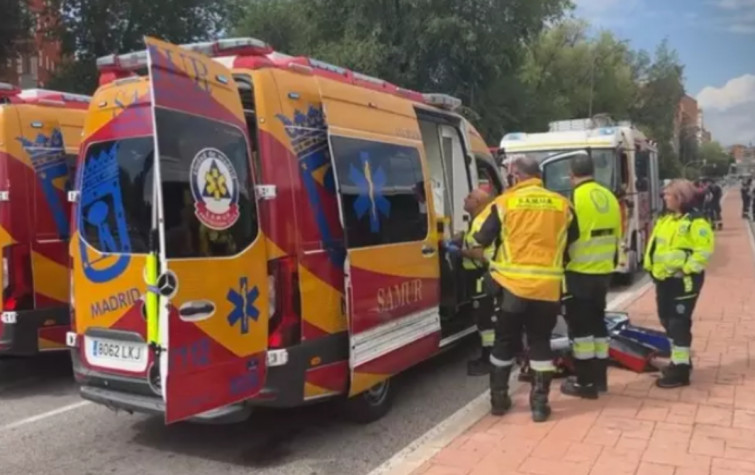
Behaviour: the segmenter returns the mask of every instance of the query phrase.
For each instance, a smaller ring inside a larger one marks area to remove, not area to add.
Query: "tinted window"
[[[636,152],[635,171],[636,179],[649,179],[650,154],[649,150],[642,151],[641,149]]]
[[[478,172],[478,179],[479,187],[491,195],[498,195],[502,193],[503,189],[502,185],[497,176],[494,168],[481,158],[476,158],[476,164]]]
[[[152,217],[153,171],[153,137],[142,137],[96,143],[89,146],[86,153],[82,175],[80,203],[78,214],[80,230],[86,241],[98,251],[108,253],[148,253],[148,240]]]
[[[341,197],[348,245],[351,248],[424,240],[428,231],[428,221],[421,161],[417,148],[379,142],[341,137],[332,137],[331,141]]]
[[[186,258],[232,256],[241,252],[250,245],[257,235],[258,225],[248,150],[245,136],[241,130],[230,125],[158,107],[155,111],[159,144],[163,203],[164,207],[166,252],[167,258]]]
[[[543,173],[544,182],[547,188],[568,197],[571,195],[572,189],[570,178],[570,169],[571,161],[568,157],[548,163],[544,168]],[[593,149],[591,152],[595,168],[595,180],[612,190],[616,189],[616,155],[614,150],[605,150]]]

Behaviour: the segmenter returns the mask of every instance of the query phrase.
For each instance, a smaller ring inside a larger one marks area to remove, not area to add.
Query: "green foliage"
[[[246,7],[246,13],[237,24],[235,34],[253,36],[269,41],[277,49],[289,54],[310,56],[393,82],[401,86],[427,92],[444,92],[463,99],[469,113],[477,117],[481,132],[493,143],[497,143],[506,127],[525,127],[527,104],[521,94],[523,87],[517,74],[525,56],[524,43],[534,41],[547,23],[559,19],[572,4],[567,0],[380,0],[250,0]]]
[[[704,165],[702,170],[705,175],[715,177],[720,177],[725,175],[728,173],[730,164],[733,160],[719,142],[714,141],[712,142],[704,143],[699,148],[699,153],[700,159],[704,161]]]
[[[53,7],[62,13],[60,26],[51,33],[62,37],[65,51],[71,58],[51,86],[90,94],[96,85],[95,59],[106,54],[142,49],[144,34],[179,43],[223,36],[229,31],[236,36],[252,36],[265,40],[284,53],[314,57],[423,92],[443,92],[458,97],[464,101],[463,113],[472,119],[490,144],[496,144],[505,132],[545,130],[549,121],[607,113],[618,119],[630,119],[659,144],[662,177],[679,176],[685,163],[698,155],[692,143],[674,135],[677,107],[683,94],[683,65],[665,40],[652,55],[631,49],[627,42],[604,30],[593,36],[585,22],[566,17],[573,5],[570,0],[134,0],[125,3],[102,0],[54,0]],[[671,144],[682,144],[677,153]]]
[[[121,53],[144,49],[143,37],[148,34],[171,42],[182,43],[219,37],[236,5],[231,0],[130,0],[126,2],[115,2],[108,0],[53,0],[49,7],[60,14],[60,22],[47,33],[63,38],[63,53],[71,59],[63,65],[58,76],[48,85],[74,92],[92,93],[97,84],[96,58],[113,53]]]
[[[16,56],[28,46],[27,40],[32,38],[33,19],[27,7],[27,2],[23,0],[0,0],[0,66],[0,70],[7,62],[7,60]]]

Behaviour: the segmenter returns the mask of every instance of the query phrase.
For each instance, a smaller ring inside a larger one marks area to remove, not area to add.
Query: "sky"
[[[611,30],[619,37],[630,41],[632,47],[653,52],[662,39],[667,38],[671,47],[675,49],[685,67],[685,86],[688,94],[698,100],[699,107],[703,109],[704,125],[712,134],[714,139],[726,146],[737,144],[755,144],[755,0],[573,0],[577,6],[576,15],[590,21],[594,28]]]

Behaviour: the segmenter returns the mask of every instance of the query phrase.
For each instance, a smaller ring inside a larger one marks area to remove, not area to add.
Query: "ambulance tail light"
[[[33,290],[32,279],[31,258],[28,245],[15,244],[15,245],[6,246],[3,250],[3,310],[8,311],[28,310],[33,308]]]
[[[268,345],[269,349],[278,349],[292,346],[300,342],[301,336],[301,308],[297,262],[295,258],[287,257],[270,261],[268,265],[268,275],[270,302],[270,312]]]

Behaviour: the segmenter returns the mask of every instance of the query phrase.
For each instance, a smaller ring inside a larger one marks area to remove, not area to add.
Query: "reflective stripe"
[[[607,359],[609,356],[609,338],[594,338],[595,346],[595,357],[599,359]]]
[[[557,370],[553,364],[552,360],[544,361],[540,361],[530,360],[530,366],[531,370],[538,372],[554,372]]]
[[[608,252],[597,254],[579,254],[575,257],[572,258],[570,262],[575,263],[593,263],[600,262],[613,261],[615,255],[615,251],[610,251],[612,252]]]
[[[698,294],[696,292],[695,294],[687,295],[680,297],[675,298],[675,300],[680,301],[692,299],[696,297],[697,297]]]
[[[522,276],[526,276],[528,275],[541,277],[545,276],[559,278],[563,277],[563,270],[556,268],[549,269],[547,268],[528,268],[510,265],[506,266],[494,263],[490,266],[497,272],[504,274],[512,274]]]
[[[602,246],[607,246],[609,245],[614,246],[618,244],[618,239],[614,236],[603,236],[601,237],[596,237],[592,238],[588,241],[578,241],[571,244],[570,248],[570,252],[583,252],[583,251]]]
[[[572,349],[574,356],[577,360],[587,360],[591,359],[595,357],[595,343],[593,337],[587,337],[575,338],[572,344]]]
[[[673,250],[675,251],[656,252],[653,257],[653,261],[656,263],[663,263],[672,261],[677,260],[683,261],[687,259],[687,254],[685,251]]]
[[[673,346],[671,354],[671,362],[675,364],[684,364],[689,365],[690,361],[690,347],[683,347]]]
[[[494,356],[491,354],[490,358],[490,362],[493,366],[501,368],[509,367],[513,366],[514,362],[514,359],[508,360],[506,361],[498,359]]]
[[[484,347],[492,347],[494,343],[495,338],[495,334],[494,330],[484,330],[479,332],[480,334],[482,345]]]
[[[482,293],[483,291],[484,278],[478,278],[476,282],[476,287],[475,289],[478,294]]]

